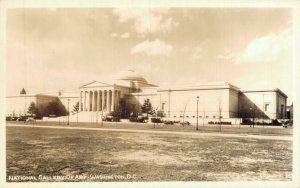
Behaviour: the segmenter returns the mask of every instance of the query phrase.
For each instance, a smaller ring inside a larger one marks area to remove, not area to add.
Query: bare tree
[[[220,96],[219,96],[218,100],[218,104],[219,108],[218,107],[219,113],[219,120],[220,130],[221,132],[222,118],[222,100]]]

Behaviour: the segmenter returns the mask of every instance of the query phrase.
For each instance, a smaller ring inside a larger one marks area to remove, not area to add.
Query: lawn
[[[292,141],[264,140],[250,138],[208,137],[147,133],[134,133],[103,131],[76,130],[18,127],[6,127],[7,135],[7,181],[45,181],[49,182],[56,181],[176,181],[203,181],[280,180],[287,181],[292,179]],[[24,179],[18,179],[21,175]]]

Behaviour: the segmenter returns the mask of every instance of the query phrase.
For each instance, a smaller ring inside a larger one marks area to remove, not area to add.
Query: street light
[[[252,123],[252,128],[254,128],[254,126],[255,122],[254,124],[255,118],[255,106],[252,107],[254,108],[250,107],[250,109],[252,117],[253,125]]]
[[[70,99],[68,99],[68,118],[67,125],[69,125],[69,105]]]
[[[199,96],[197,96],[197,125],[196,130],[198,130],[198,116],[199,118],[198,113],[198,106],[199,100]]]

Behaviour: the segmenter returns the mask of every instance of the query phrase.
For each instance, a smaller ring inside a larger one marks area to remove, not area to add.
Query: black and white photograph
[[[292,188],[295,177],[295,140],[297,127],[295,111],[300,97],[295,94],[295,13],[295,4],[274,7],[271,0],[269,6],[211,6],[171,6],[153,5],[147,0],[143,6],[138,6],[132,2],[123,6],[98,6],[94,4],[75,6],[65,6],[48,3],[43,6],[26,5],[26,0],[19,4],[6,6],[1,30],[3,55],[0,67],[4,69],[3,98],[3,133],[4,187],[12,185],[29,187],[36,182],[46,186],[55,183],[105,183],[182,182],[210,183],[247,182],[284,183]]]

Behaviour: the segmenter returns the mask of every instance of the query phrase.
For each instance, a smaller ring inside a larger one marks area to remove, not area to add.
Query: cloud
[[[132,21],[133,21],[133,27],[134,31],[140,34],[154,33],[159,32],[166,32],[170,31],[173,27],[178,27],[179,23],[174,21],[172,17],[167,17],[168,9],[114,9],[113,13],[118,16],[118,21],[121,23],[126,23]]]
[[[117,37],[119,35],[116,33],[112,33],[111,36],[113,38]]]
[[[151,56],[164,55],[169,56],[172,51],[173,48],[172,45],[166,43],[157,39],[154,41],[152,41],[146,40],[134,46],[131,50],[131,54],[144,53],[149,56]]]
[[[287,57],[291,57],[292,39],[292,30],[289,28],[278,34],[277,35],[273,33],[260,38],[255,39],[247,46],[245,50],[235,56],[235,63],[239,64],[242,63],[268,63],[275,62],[275,63],[287,58]]]
[[[236,80],[238,85],[242,88],[247,89],[251,89],[255,88],[258,89],[279,88],[289,96],[288,101],[292,102],[293,98],[292,97],[292,50],[293,52],[292,43],[292,29],[287,29],[277,34],[270,34],[260,38],[253,40],[244,51],[236,56],[235,59],[239,66],[246,66],[248,63],[249,71],[240,77]]]
[[[218,59],[226,60],[230,60],[230,59],[234,58],[235,54],[230,48],[225,48],[223,51],[223,52],[218,55],[217,56]]]
[[[125,34],[124,32],[121,36],[121,38],[124,38],[125,39],[130,37],[130,35],[127,31]]]
[[[203,48],[200,46],[196,46],[193,50],[191,57],[193,59],[201,59],[203,56]]]

